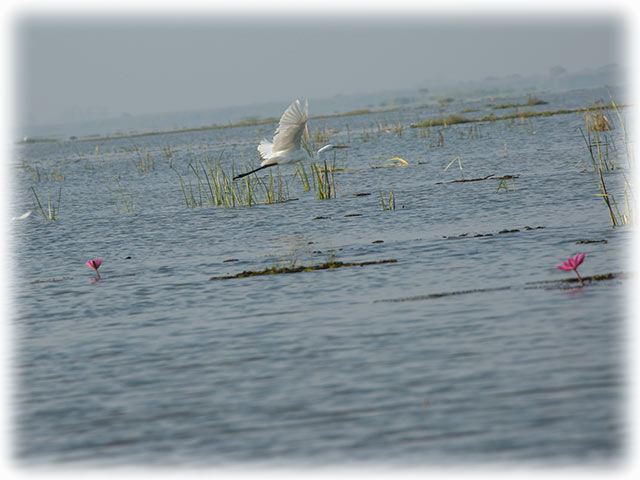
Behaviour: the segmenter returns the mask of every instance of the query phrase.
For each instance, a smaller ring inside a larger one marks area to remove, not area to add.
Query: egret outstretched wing
[[[308,104],[305,100],[305,105],[304,110],[299,100],[295,100],[285,111],[280,120],[272,142],[265,139],[261,141],[257,148],[262,161],[259,167],[248,172],[243,173],[234,177],[234,180],[241,178],[273,165],[290,164],[308,159],[310,155],[306,151],[301,149],[301,139],[306,127],[308,119]],[[323,153],[328,147],[322,149]]]
[[[286,109],[281,118],[273,139],[273,143],[272,152],[285,152],[300,149],[301,140],[308,118],[308,104],[306,101],[304,111],[302,108],[300,101],[296,100]]]
[[[267,139],[263,139],[260,143],[257,148],[261,158],[266,161],[270,159],[272,155],[273,145],[271,141],[270,143]]]

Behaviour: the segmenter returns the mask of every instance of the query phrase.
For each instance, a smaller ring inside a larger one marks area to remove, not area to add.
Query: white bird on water
[[[315,158],[301,148],[301,141],[303,133],[307,127],[308,115],[308,102],[305,101],[304,111],[299,100],[295,100],[285,111],[280,120],[272,142],[264,138],[257,147],[257,149],[262,159],[261,166],[253,170],[236,176],[234,180],[238,179],[265,168],[277,165],[290,164],[296,163],[306,159]],[[323,147],[316,152],[315,159],[325,152],[336,148],[348,148],[342,145],[336,146],[330,144]]]

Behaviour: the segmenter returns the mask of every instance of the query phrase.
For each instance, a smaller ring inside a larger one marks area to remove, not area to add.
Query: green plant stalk
[[[48,215],[50,220],[55,220],[55,210],[52,214],[52,207],[50,197],[50,192],[47,193],[48,203]]]
[[[182,177],[178,171],[179,170],[175,169],[176,174],[178,175],[181,186],[182,192],[184,197],[185,203],[186,206],[189,207],[189,204],[186,193],[186,187]]]
[[[614,101],[610,93],[609,93],[611,101],[611,105],[616,113],[617,117],[623,131],[624,138],[627,157],[628,168],[631,169],[633,165],[633,154],[632,150],[630,146],[630,142],[628,132],[622,116],[620,112],[618,107]]]
[[[209,193],[207,196],[210,204],[215,204],[216,197],[214,191],[213,187],[211,183],[214,179],[212,172],[211,164],[205,152],[203,152],[203,155],[208,167],[209,171],[209,177],[207,174],[204,163],[201,163],[201,167],[203,171],[204,176],[207,182],[208,190],[209,188]]]
[[[130,213],[133,209],[133,203],[130,208],[126,200],[126,198],[123,190],[118,180],[116,180],[122,200],[124,209],[126,213]]]
[[[590,138],[589,130],[587,128],[587,133],[586,137],[581,127],[579,129],[587,147],[589,151],[594,171],[597,169],[597,164],[594,157],[591,143]],[[582,160],[586,171],[588,171],[589,170],[587,164]]]
[[[299,177],[303,187],[304,191],[309,191],[310,189],[310,182],[303,164],[302,162],[297,165],[296,166],[296,172]]]
[[[612,223],[612,227],[616,227],[616,219],[613,212],[609,198],[610,197],[607,193],[606,188],[602,174],[601,168],[598,168],[598,174],[600,179],[601,193],[608,208],[610,215]]]
[[[32,186],[31,188],[32,190],[39,208],[43,217],[44,221],[47,221],[47,217],[45,212],[37,195],[34,188]]]
[[[202,204],[202,192],[204,189],[206,195],[206,190],[205,190],[204,185],[200,177],[196,168],[194,168],[193,164],[189,162],[189,167],[194,173],[197,181],[198,187],[198,191],[200,203],[201,206]]]
[[[459,168],[461,175],[461,179],[464,180],[463,170],[461,162],[461,158],[460,156],[456,156],[445,168],[444,171],[446,172],[449,167],[457,160],[458,162]]]

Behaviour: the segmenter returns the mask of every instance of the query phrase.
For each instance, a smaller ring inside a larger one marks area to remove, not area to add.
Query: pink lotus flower
[[[100,279],[100,276],[98,270],[102,262],[102,258],[96,258],[98,259],[93,259],[86,262],[86,265],[95,270],[97,275],[97,278]]]
[[[584,253],[578,253],[573,257],[568,257],[567,261],[563,261],[561,265],[557,265],[557,269],[565,271],[569,271],[572,270],[576,273],[577,277],[583,287],[584,283],[577,270],[578,266],[584,261],[585,255]]]

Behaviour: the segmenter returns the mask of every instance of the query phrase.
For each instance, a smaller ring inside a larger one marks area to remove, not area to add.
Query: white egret
[[[305,101],[304,111],[299,100],[295,100],[285,111],[281,117],[272,142],[265,139],[261,141],[257,148],[261,158],[264,159],[259,167],[251,171],[235,176],[234,180],[238,179],[265,168],[277,165],[292,164],[306,159],[315,158],[309,155],[305,149],[301,148],[301,141],[303,133],[307,127],[308,115],[308,102]],[[345,146],[326,145],[317,151],[315,155],[316,158],[326,152],[335,148],[348,148]]]

